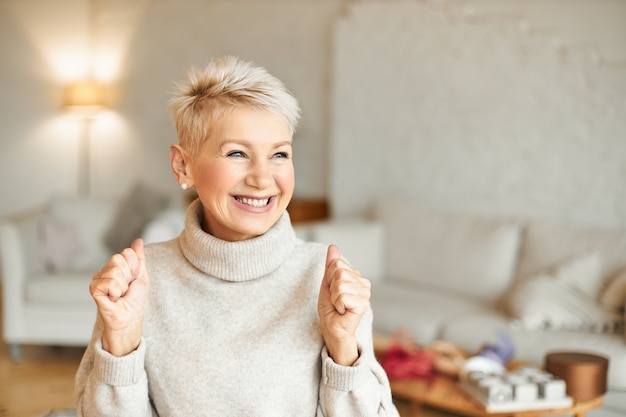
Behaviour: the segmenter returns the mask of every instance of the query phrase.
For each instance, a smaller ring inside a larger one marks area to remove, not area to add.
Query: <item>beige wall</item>
[[[395,1],[354,4],[338,26],[334,65],[336,80],[333,96],[334,118],[331,140],[332,178],[330,194],[335,214],[344,216],[363,211],[372,199],[393,197],[443,209],[499,216],[527,217],[605,227],[626,228],[626,1],[512,0],[464,2]]]
[[[91,193],[97,197],[119,197],[137,179],[177,192],[168,163],[168,146],[177,139],[166,107],[174,83],[190,65],[205,65],[211,57],[232,54],[256,62],[284,81],[300,101],[304,116],[295,137],[297,196],[325,196],[327,181],[325,163],[327,137],[332,23],[341,12],[343,2],[338,0],[238,0],[234,1],[176,0],[4,0],[0,2],[0,71],[0,140],[2,144],[0,155],[0,216],[38,204],[55,194],[77,192],[79,124],[62,113],[60,107],[62,86],[83,76],[89,43],[94,56],[91,60],[100,63],[95,74],[110,84],[115,96],[112,111],[100,115],[92,124]]]

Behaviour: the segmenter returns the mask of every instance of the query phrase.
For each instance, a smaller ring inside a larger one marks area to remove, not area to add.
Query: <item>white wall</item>
[[[331,198],[335,215],[344,216],[362,212],[373,198],[390,197],[411,200],[432,207],[491,215],[531,217],[606,227],[626,228],[626,2],[611,0],[588,1],[556,0],[479,0],[475,1],[411,1],[355,3],[336,29],[334,70],[335,76],[333,125],[331,139]]]
[[[113,110],[101,115],[92,124],[91,193],[97,197],[120,197],[137,179],[176,192],[176,187],[168,163],[168,146],[177,140],[166,105],[174,83],[190,65],[204,66],[211,57],[232,54],[256,62],[284,81],[300,102],[304,116],[295,138],[296,194],[317,197],[327,195],[325,161],[327,137],[332,23],[340,13],[343,2],[338,0],[235,0],[137,0],[129,2],[124,0],[4,0],[0,2],[0,89],[0,141],[2,148],[0,155],[0,216],[41,203],[56,193],[75,193],[77,189],[79,125],[60,111],[62,86],[84,76],[89,44],[98,67],[95,76],[109,83],[113,92]]]

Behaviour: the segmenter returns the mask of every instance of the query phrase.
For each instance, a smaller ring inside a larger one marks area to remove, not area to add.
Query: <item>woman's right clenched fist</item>
[[[141,340],[143,320],[148,300],[149,280],[144,249],[144,242],[140,239],[136,239],[129,248],[124,249],[121,253],[113,255],[102,269],[94,275],[90,285],[90,292],[96,303],[99,316],[103,324],[102,348],[115,356],[123,356],[129,354],[137,348]]]

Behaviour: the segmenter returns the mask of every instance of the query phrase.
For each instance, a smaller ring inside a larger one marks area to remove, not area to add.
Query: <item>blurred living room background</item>
[[[262,66],[283,81],[300,102],[303,118],[294,138],[295,199],[328,204],[327,217],[340,219],[361,215],[372,200],[390,196],[442,209],[487,216],[554,220],[606,230],[626,231],[626,1],[620,0],[0,0],[0,191],[0,218],[20,215],[61,196],[85,196],[102,201],[118,201],[128,196],[137,184],[144,184],[176,200],[182,197],[168,165],[168,147],[177,140],[167,106],[175,82],[191,65],[203,66],[213,57],[233,54]],[[71,407],[71,377],[79,357],[75,351],[26,349],[23,363],[13,363],[3,342],[0,352],[0,416],[29,417],[52,408]],[[92,86],[98,108],[82,116],[67,106],[71,89],[86,83]],[[47,402],[16,408],[14,397],[25,404],[32,386],[50,390]],[[63,371],[53,368],[64,361]]]

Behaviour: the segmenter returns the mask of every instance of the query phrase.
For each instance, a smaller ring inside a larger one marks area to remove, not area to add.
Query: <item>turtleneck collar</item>
[[[201,226],[203,215],[201,200],[197,199],[188,208],[185,221],[185,227],[180,237],[180,246],[183,254],[191,264],[208,275],[227,281],[240,282],[255,279],[269,274],[276,270],[284,262],[295,246],[296,236],[287,211],[283,214],[275,224],[263,235],[243,241],[232,242],[219,239],[203,230]]]

